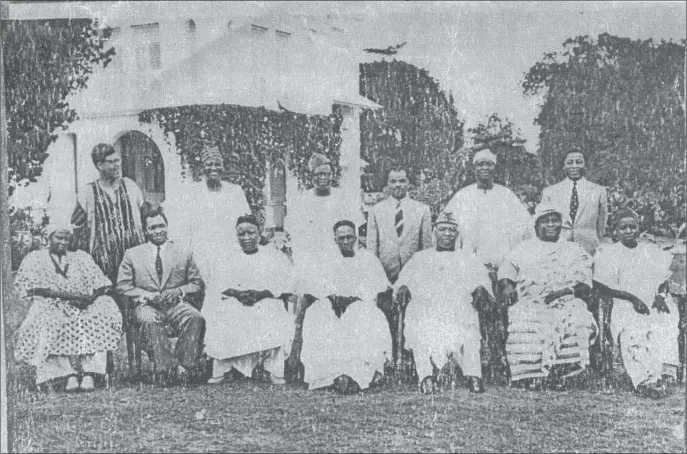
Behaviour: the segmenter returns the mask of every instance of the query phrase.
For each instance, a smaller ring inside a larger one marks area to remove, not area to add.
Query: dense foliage
[[[77,118],[77,114],[65,100],[69,94],[85,88],[93,67],[100,64],[106,66],[114,53],[114,48],[104,49],[109,30],[98,31],[94,22],[89,19],[53,19],[25,21],[2,20],[2,38],[6,103],[9,165],[11,181],[32,180],[40,174],[41,166],[47,156],[46,151],[54,137],[53,132],[56,128],[65,127]]]
[[[275,112],[264,109],[222,104],[218,105],[197,105],[146,111],[139,114],[140,121],[148,123],[157,122],[166,133],[173,132],[182,160],[182,164],[189,177],[197,179],[201,176],[200,153],[206,144],[218,146],[226,161],[233,152],[239,155],[240,165],[237,172],[239,180],[232,182],[242,185],[254,213],[263,216],[265,201],[263,191],[269,165],[286,159],[288,168],[298,177],[299,187],[310,188],[310,179],[307,164],[312,152],[319,152],[328,156],[336,164],[335,177],[339,175],[339,157],[341,117],[337,110],[330,116],[310,116],[289,112]]]
[[[459,120],[452,96],[440,90],[438,82],[424,70],[402,61],[393,60],[361,64],[360,93],[384,107],[376,111],[366,110],[361,117],[361,157],[370,163],[363,177],[363,189],[369,192],[380,191],[385,185],[384,177],[387,170],[394,165],[401,165],[408,169],[410,180],[416,183],[422,178],[430,180],[444,177],[455,154],[463,145],[463,122]]]
[[[566,150],[574,146],[581,148],[590,156],[590,179],[608,187],[610,212],[624,205],[633,206],[643,217],[643,228],[653,233],[667,234],[685,221],[685,60],[685,43],[642,41],[602,34],[595,40],[586,36],[566,40],[563,51],[547,54],[528,71],[522,84],[525,95],[543,94],[543,105],[535,123],[541,126],[539,154],[543,164],[544,178],[547,185],[563,177],[561,159]]]

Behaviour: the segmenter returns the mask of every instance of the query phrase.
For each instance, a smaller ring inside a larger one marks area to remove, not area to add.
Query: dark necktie
[[[163,269],[162,260],[160,254],[161,247],[157,245],[157,254],[155,266],[159,282],[162,283]]]
[[[576,183],[577,185],[577,181],[573,181],[573,186],[571,199],[570,204],[570,217],[573,223],[574,223],[577,212],[578,211],[579,203],[578,193]]]
[[[398,237],[401,237],[403,232],[403,212],[401,206],[401,201],[398,201],[397,208],[397,210],[395,218],[395,226],[397,233]]]

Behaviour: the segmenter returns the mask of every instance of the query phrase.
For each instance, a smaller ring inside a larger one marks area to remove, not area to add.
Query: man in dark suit
[[[199,311],[188,302],[188,297],[203,292],[204,283],[191,253],[167,239],[168,221],[161,208],[143,211],[141,215],[143,225],[148,242],[127,250],[120,266],[117,283],[117,291],[133,300],[134,305],[133,312],[134,324],[138,329],[138,340],[141,346],[153,359],[157,372],[165,372],[182,381],[189,379],[189,373],[196,372],[205,329],[205,321]],[[180,333],[174,354],[171,351],[170,344],[164,327],[168,323],[175,332]]]

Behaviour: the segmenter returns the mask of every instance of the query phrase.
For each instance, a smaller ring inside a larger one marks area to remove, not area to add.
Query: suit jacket
[[[542,195],[542,202],[547,201],[560,208],[564,215],[563,230],[560,237],[578,243],[592,256],[600,243],[600,239],[604,236],[607,219],[607,195],[606,188],[581,177],[577,184],[579,205],[575,221],[570,220],[570,202],[572,194],[573,181],[567,179],[544,189]]]
[[[374,205],[370,210],[368,216],[366,244],[368,250],[376,255],[380,260],[387,274],[388,279],[392,281],[396,279],[402,268],[415,252],[432,247],[433,243],[431,228],[431,214],[429,206],[405,197],[402,202],[404,228],[402,236],[398,237],[395,226],[396,206],[397,202],[392,196]]]
[[[161,292],[168,289],[181,288],[187,295],[200,293],[204,291],[205,285],[194,259],[192,253],[168,240],[161,255],[163,266],[163,272],[162,281],[158,280],[154,260],[151,260],[151,244],[147,243],[128,249],[125,253],[119,268],[116,290],[121,294],[136,299],[149,294]]]

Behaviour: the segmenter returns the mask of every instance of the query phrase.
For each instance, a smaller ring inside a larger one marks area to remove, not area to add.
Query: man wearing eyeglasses
[[[85,190],[80,192],[77,206],[72,216],[72,223],[77,226],[75,230],[75,247],[88,251],[102,271],[112,282],[116,284],[119,266],[126,250],[146,242],[139,211],[145,202],[141,191],[134,181],[122,176],[122,154],[110,144],[100,143],[94,147],[91,154],[93,162],[100,174],[98,179],[87,184]]]

